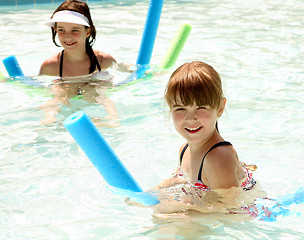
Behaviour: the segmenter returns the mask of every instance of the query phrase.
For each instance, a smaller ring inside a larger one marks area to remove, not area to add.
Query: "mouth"
[[[197,133],[199,131],[201,131],[199,130],[203,128],[200,126],[198,127],[193,128],[185,127],[185,130],[190,133]]]
[[[70,42],[72,43],[67,42],[63,42],[66,43],[64,44],[68,46],[72,46],[77,43],[75,42]]]

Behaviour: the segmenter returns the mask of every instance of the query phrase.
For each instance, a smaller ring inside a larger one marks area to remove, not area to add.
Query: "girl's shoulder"
[[[219,189],[224,188],[229,188],[233,186],[238,186],[239,180],[243,178],[244,174],[242,168],[240,167],[238,157],[236,152],[233,147],[228,145],[229,146],[221,146],[214,149],[210,152],[207,155],[204,162],[203,173],[203,182],[210,187]]]
[[[60,60],[61,52],[57,53],[59,54],[54,55],[47,59],[43,62],[40,68],[40,72],[39,75],[43,75],[58,76],[59,67],[60,63]]]
[[[46,59],[44,63],[52,65],[56,64],[60,64],[60,59],[62,52],[60,52],[56,54],[47,59]]]
[[[206,156],[204,165],[208,168],[215,168],[219,170],[221,169],[225,169],[227,170],[235,168],[239,161],[238,162],[238,157],[236,152],[233,146],[228,145],[226,146],[221,146],[214,149],[210,152]]]
[[[114,62],[115,64],[116,62],[115,58],[111,55],[107,53],[101,51],[95,50],[94,49],[94,53],[99,63],[101,68],[104,69],[106,69],[112,66]]]

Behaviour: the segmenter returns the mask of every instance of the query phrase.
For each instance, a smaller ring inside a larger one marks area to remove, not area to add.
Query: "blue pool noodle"
[[[139,202],[145,205],[154,205],[158,203],[158,199],[153,195],[147,192],[144,192],[116,155],[85,112],[81,111],[78,111],[67,118],[63,123],[66,128],[90,160],[100,173],[108,184],[121,194]]]
[[[7,71],[9,76],[12,77],[24,77],[24,74],[18,62],[16,57],[13,55],[8,57],[4,59],[3,58],[3,63]]]
[[[105,180],[110,186],[118,188],[130,190],[136,192],[140,192],[143,190],[141,188],[134,179],[115,154],[84,111],[80,111],[73,114],[66,119],[63,123],[66,128],[73,137],[78,144],[101,174]]]
[[[140,47],[139,52],[137,58],[136,65],[146,65],[150,63],[150,61],[153,49],[156,36],[157,32],[163,4],[163,0],[150,0],[150,2],[145,25],[143,33]]]
[[[136,64],[136,70],[129,77],[122,81],[115,85],[117,86],[121,86],[132,82],[143,77],[146,73],[146,72],[150,67],[150,62],[157,32],[163,4],[163,0],[150,0],[148,11],[147,13],[145,25],[138,54]]]
[[[280,199],[278,200],[278,204],[279,204],[285,207],[289,206],[293,204],[303,204],[304,202],[304,187],[300,187],[295,193],[289,194],[288,194],[284,196]]]
[[[257,219],[269,222],[275,222],[278,216],[279,217],[280,216],[285,217],[295,213],[295,214],[299,215],[300,213],[295,212],[288,209],[289,206],[295,204],[303,204],[304,202],[304,188],[302,187],[301,187],[294,193],[287,194],[284,196],[276,200],[274,199],[270,199],[266,198],[262,199],[257,199],[255,204],[251,209],[251,210],[255,209],[258,213]]]

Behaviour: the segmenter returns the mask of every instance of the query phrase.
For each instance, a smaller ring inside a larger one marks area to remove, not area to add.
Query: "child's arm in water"
[[[93,119],[94,124],[99,127],[103,126],[108,127],[116,127],[120,126],[119,120],[115,105],[104,93],[104,88],[101,86],[93,84],[86,84],[82,82],[69,82],[59,82],[62,80],[59,80],[51,86],[51,91],[54,97],[40,107],[44,112],[46,118],[40,122],[43,124],[50,124],[56,122],[56,116],[61,110],[62,105],[70,106],[69,100],[73,97],[79,95],[79,92],[81,92],[82,98],[85,101],[89,103],[98,103],[104,106],[107,115],[102,122],[102,118]]]
[[[175,185],[184,184],[188,183],[188,182],[184,177],[180,175],[180,170],[179,168],[171,175],[173,176],[169,178],[164,180],[158,185],[153,188],[152,191],[156,191],[161,189],[168,188],[175,186]]]

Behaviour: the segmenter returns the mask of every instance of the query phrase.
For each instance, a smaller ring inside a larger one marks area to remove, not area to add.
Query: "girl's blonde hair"
[[[209,106],[218,109],[223,98],[222,83],[219,74],[209,65],[200,61],[195,61],[191,62],[188,62],[182,65],[174,71],[169,80],[165,93],[165,97],[166,101],[171,109],[173,105],[177,103],[178,97],[184,106],[191,105],[195,103],[199,106]]]

